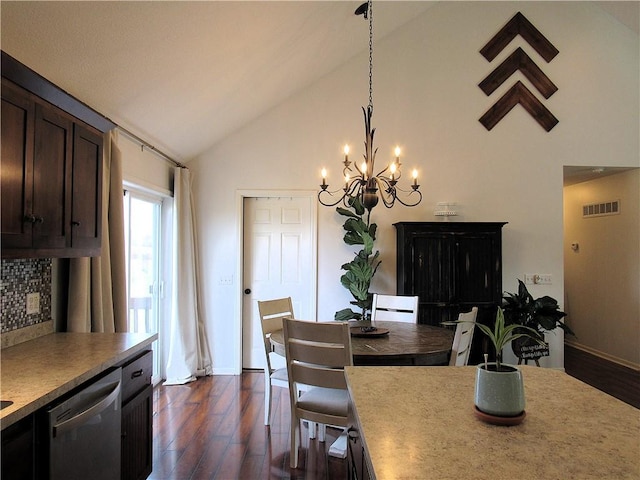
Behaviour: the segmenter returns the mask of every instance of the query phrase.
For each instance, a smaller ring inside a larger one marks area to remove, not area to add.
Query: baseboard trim
[[[602,359],[636,371],[640,372],[640,365],[625,360],[605,353],[584,345],[569,340],[565,340],[565,345],[590,354],[594,356],[598,357]]]

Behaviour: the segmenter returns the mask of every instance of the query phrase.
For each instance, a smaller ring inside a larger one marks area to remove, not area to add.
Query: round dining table
[[[453,341],[454,331],[446,328],[412,323],[378,321],[375,326],[378,330],[368,331],[371,326],[370,322],[350,322],[353,365],[447,365]],[[270,340],[275,352],[285,357],[283,330],[272,332]]]

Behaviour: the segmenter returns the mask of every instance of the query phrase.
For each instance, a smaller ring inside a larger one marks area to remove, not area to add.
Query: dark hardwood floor
[[[604,359],[569,345],[565,345],[565,369],[566,373],[590,385],[635,407],[640,409],[640,371],[635,370]]]
[[[289,451],[290,408],[288,390],[275,387],[272,407],[273,418],[271,427],[264,427],[264,382],[262,372],[245,372],[239,376],[209,376],[183,386],[159,386],[154,391],[154,417],[153,472],[149,478],[178,480],[205,479],[345,479],[347,475],[347,460],[328,456],[328,449],[341,431],[327,427],[327,441],[309,440],[307,429],[303,428],[298,470],[289,468]]]

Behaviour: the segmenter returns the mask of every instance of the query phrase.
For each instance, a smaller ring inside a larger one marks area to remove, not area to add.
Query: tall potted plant
[[[347,245],[361,245],[362,247],[351,261],[342,265],[341,269],[346,271],[341,277],[341,283],[351,294],[355,299],[349,303],[359,308],[360,312],[355,312],[350,308],[346,308],[335,313],[334,320],[342,321],[366,319],[372,304],[372,296],[369,292],[371,281],[381,262],[378,258],[380,251],[373,252],[374,243],[376,236],[377,225],[370,222],[370,212],[365,209],[359,197],[352,196],[348,198],[347,204],[350,208],[337,207],[336,211],[341,215],[347,217],[343,227],[345,231],[343,239]]]

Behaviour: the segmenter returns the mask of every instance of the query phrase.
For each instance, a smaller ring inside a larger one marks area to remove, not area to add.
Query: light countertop
[[[0,399],[14,401],[12,405],[0,410],[0,425],[5,428],[32,413],[107,369],[122,362],[147,347],[157,338],[157,334],[111,333],[53,333],[3,349],[1,353]]]
[[[378,479],[515,479],[640,479],[640,410],[595,389],[560,371],[523,365],[526,401],[526,417],[520,425],[507,427],[489,425],[476,418],[474,410],[475,366],[463,367],[345,367],[347,381],[371,474]]]

